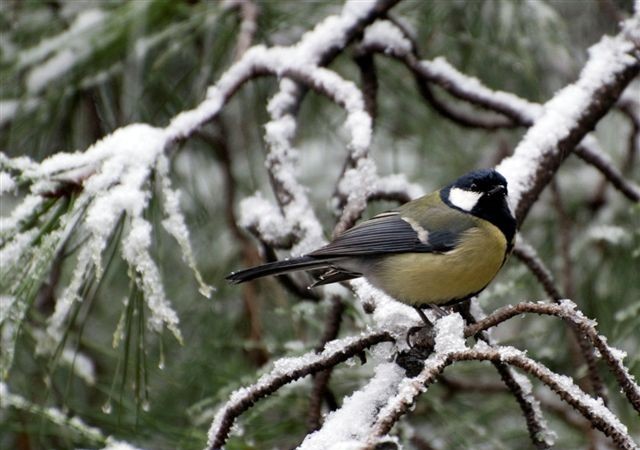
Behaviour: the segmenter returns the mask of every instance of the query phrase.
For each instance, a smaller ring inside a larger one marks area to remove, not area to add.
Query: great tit
[[[277,275],[295,271],[325,269],[313,286],[364,277],[373,285],[400,302],[416,307],[421,317],[425,318],[419,308],[429,305],[448,305],[470,298],[483,290],[496,275],[505,262],[513,247],[516,229],[516,221],[507,203],[507,182],[501,174],[492,169],[483,169],[466,174],[444,188],[362,222],[340,235],[327,245],[300,257],[274,262],[232,273],[227,278],[232,284],[240,283],[269,275]]]

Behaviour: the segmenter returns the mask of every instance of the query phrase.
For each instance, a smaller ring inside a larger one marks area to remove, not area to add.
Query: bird
[[[464,301],[480,293],[494,278],[505,263],[514,245],[517,223],[508,203],[507,182],[503,175],[493,169],[481,169],[467,173],[441,189],[406,203],[395,209],[381,213],[350,228],[326,245],[302,256],[269,263],[229,274],[226,278],[230,283],[238,284],[266,276],[301,271],[323,271],[310,287],[345,281],[362,277],[395,300],[414,307],[424,322],[429,323],[422,309],[428,307],[437,309]]]

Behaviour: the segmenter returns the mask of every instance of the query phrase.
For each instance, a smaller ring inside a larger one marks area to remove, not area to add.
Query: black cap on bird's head
[[[507,191],[507,181],[500,173],[493,169],[482,169],[467,173],[452,183],[449,187],[453,187],[468,191],[492,195],[499,193],[506,195]]]
[[[496,225],[505,235],[509,243],[513,237],[516,229],[516,223],[507,201],[507,182],[503,175],[493,169],[482,169],[467,173],[441,190],[441,197],[444,202],[451,207],[484,219]]]

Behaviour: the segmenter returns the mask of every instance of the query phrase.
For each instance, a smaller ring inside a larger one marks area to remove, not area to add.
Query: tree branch
[[[570,378],[556,374],[543,365],[529,358],[522,352],[511,347],[490,347],[478,344],[474,348],[442,354],[432,355],[425,363],[425,367],[421,373],[408,384],[400,388],[401,394],[397,396],[380,412],[369,438],[369,442],[375,442],[378,438],[387,434],[402,415],[406,414],[424,390],[423,386],[431,385],[447,366],[460,361],[488,361],[504,363],[517,367],[539,379],[562,399],[574,408],[581,414],[595,427],[611,438],[619,448],[627,450],[635,450],[637,446],[627,432],[623,424],[598,400],[591,398],[572,382]]]
[[[209,430],[207,448],[214,450],[222,447],[226,441],[235,419],[260,399],[275,392],[284,385],[305,376],[316,373],[339,364],[369,348],[382,342],[392,342],[393,338],[385,331],[376,331],[357,338],[349,338],[339,341],[333,342],[331,348],[319,354],[312,353],[298,358],[290,358],[276,362],[274,369],[269,373],[262,376],[254,385],[240,389],[230,396],[229,400],[217,413]]]
[[[495,311],[490,315],[466,327],[464,334],[468,337],[493,327],[511,318],[524,313],[533,313],[557,316],[568,322],[590,340],[599,351],[629,401],[636,411],[640,412],[640,388],[622,362],[623,353],[608,346],[606,339],[598,334],[595,328],[595,323],[584,316],[572,301],[564,300],[558,304],[538,303],[520,303],[514,306],[506,306]]]

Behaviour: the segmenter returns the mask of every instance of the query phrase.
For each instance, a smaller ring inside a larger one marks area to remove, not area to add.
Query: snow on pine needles
[[[122,230],[119,246],[122,256],[129,266],[131,277],[143,294],[145,302],[150,312],[146,323],[152,331],[161,332],[164,327],[168,328],[178,340],[182,340],[178,317],[165,293],[159,269],[151,254],[153,226],[144,216],[155,189],[154,180],[158,181],[161,193],[160,198],[164,215],[163,226],[178,242],[185,261],[194,272],[202,294],[208,298],[213,290],[203,280],[196,267],[187,227],[179,206],[179,194],[171,186],[167,159],[164,153],[169,139],[166,130],[142,124],[134,124],[119,129],[96,143],[84,152],[59,153],[38,164],[32,162],[21,166],[26,169],[13,178],[30,187],[30,192],[14,210],[11,216],[2,218],[2,251],[7,258],[3,258],[3,280],[12,280],[3,289],[16,298],[7,310],[3,308],[0,323],[22,320],[24,308],[29,301],[24,286],[24,277],[8,276],[19,273],[37,278],[44,274],[59,251],[73,239],[82,242],[70,279],[57,301],[53,313],[48,320],[46,331],[38,340],[38,350],[46,353],[53,352],[64,336],[66,325],[74,304],[82,301],[82,287],[93,280],[99,280],[104,274],[104,253],[122,222]],[[46,218],[41,204],[54,201],[50,199],[64,186],[82,186],[76,199],[60,201],[68,203],[57,216]],[[44,216],[40,219],[53,221],[52,231],[35,232],[27,222],[33,220],[34,210]],[[40,240],[49,248],[45,258],[34,262],[39,253],[34,250]],[[13,168],[10,158],[2,157],[2,169]],[[10,360],[2,360],[4,373],[9,369]],[[16,335],[10,341],[2,343],[14,345]]]

